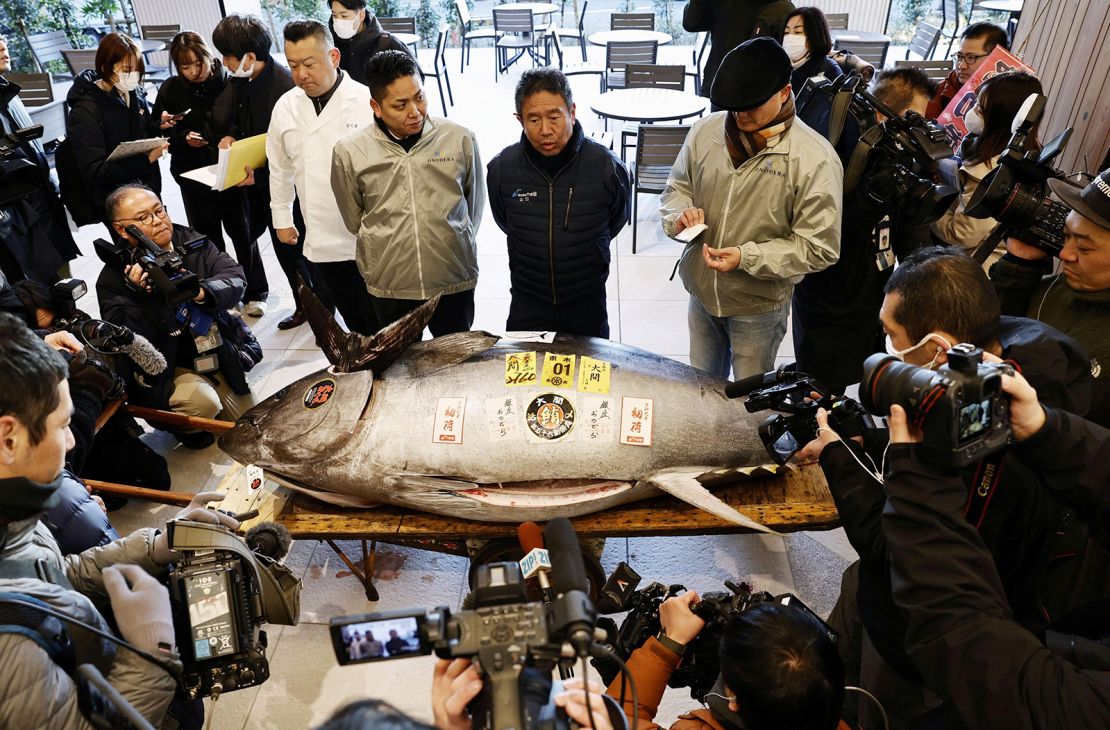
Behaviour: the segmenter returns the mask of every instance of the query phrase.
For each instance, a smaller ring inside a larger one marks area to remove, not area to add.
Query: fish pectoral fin
[[[408,473],[403,473],[387,477],[383,480],[385,486],[395,497],[395,502],[428,510],[434,506],[447,507],[460,512],[479,508],[479,503],[460,493],[478,488],[479,485],[473,482],[446,477]]]
[[[438,294],[405,316],[369,337],[356,333],[344,331],[303,280],[298,277],[298,296],[311,328],[328,360],[338,372],[352,372],[369,369],[379,376],[415,342],[419,341],[441,298]]]
[[[294,491],[307,495],[325,503],[340,507],[359,508],[372,508],[380,505],[382,500],[375,500],[312,488],[300,482],[267,470],[265,474],[279,484]]]
[[[642,480],[675,497],[691,505],[699,508],[729,522],[749,528],[753,530],[773,534],[778,534],[735,509],[710,492],[697,478],[703,474],[712,472],[712,468],[665,469],[648,475]]]

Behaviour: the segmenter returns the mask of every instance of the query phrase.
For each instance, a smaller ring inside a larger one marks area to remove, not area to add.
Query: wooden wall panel
[[[1110,12],[1110,4],[1103,0],[1026,0],[1013,49],[1023,60],[1037,70],[1049,102],[1042,128],[1042,139],[1047,141],[1070,126],[1075,130],[1068,146],[1056,165],[1066,172],[1085,170],[1095,173],[1110,148]]]

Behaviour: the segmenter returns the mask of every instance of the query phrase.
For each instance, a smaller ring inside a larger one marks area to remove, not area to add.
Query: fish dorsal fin
[[[496,345],[500,337],[483,331],[469,331],[450,334],[419,343],[411,347],[404,361],[390,372],[391,377],[406,377],[417,378],[424,377],[450,366],[464,362]]]
[[[642,479],[665,492],[691,505],[706,511],[726,521],[758,531],[773,534],[777,533],[733,508],[703,486],[698,477],[710,470],[698,468],[675,468],[661,470],[648,475]]]
[[[344,331],[311,290],[299,278],[298,283],[298,296],[311,328],[325,356],[338,372],[352,372],[370,369],[378,376],[395,361],[415,342],[419,341],[441,298],[438,294],[405,316],[369,337],[357,333]]]

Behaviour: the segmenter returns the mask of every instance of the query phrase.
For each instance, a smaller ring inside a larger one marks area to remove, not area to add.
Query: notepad
[[[183,177],[196,181],[214,190],[222,191],[237,185],[246,179],[245,167],[257,169],[266,165],[266,134],[261,134],[234,142],[229,149],[220,149],[218,163],[183,173]]]
[[[109,156],[106,161],[110,162],[142,154],[148,154],[153,150],[161,147],[167,142],[167,138],[163,137],[150,138],[126,141],[120,143]]]

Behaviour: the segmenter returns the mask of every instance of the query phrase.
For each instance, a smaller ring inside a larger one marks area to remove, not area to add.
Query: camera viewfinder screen
[[[959,410],[959,419],[958,442],[961,445],[990,430],[992,421],[992,399],[988,399],[982,401],[969,404]]]
[[[341,627],[341,638],[349,662],[358,662],[392,658],[405,655],[416,655],[421,653],[418,620],[414,617],[402,617],[351,624]]]

